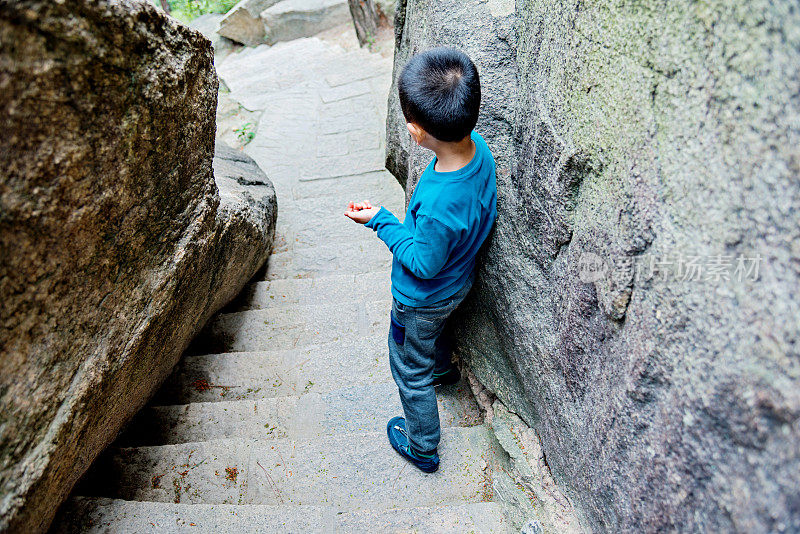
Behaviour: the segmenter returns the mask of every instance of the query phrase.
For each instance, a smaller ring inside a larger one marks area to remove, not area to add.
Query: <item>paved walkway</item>
[[[386,420],[403,412],[389,370],[387,348],[391,254],[372,232],[343,216],[347,201],[367,199],[386,206],[402,219],[404,194],[399,184],[383,169],[385,112],[392,60],[363,50],[346,50],[316,37],[242,51],[225,59],[217,68],[233,99],[260,117],[257,134],[245,148],[276,184],[279,207],[276,246],[265,271],[229,306],[214,317],[151,404],[94,467],[61,516],[58,528],[65,532],[305,532],[504,532],[510,528],[492,494],[492,473],[496,452],[467,385],[463,383],[438,391],[443,432],[440,471],[428,476],[411,467],[389,447],[385,433]]]

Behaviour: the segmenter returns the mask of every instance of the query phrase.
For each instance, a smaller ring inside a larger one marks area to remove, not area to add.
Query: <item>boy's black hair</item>
[[[407,122],[416,123],[429,134],[441,141],[449,142],[462,140],[471,133],[477,122],[481,97],[479,75],[474,64],[466,54],[454,48],[440,47],[423,52],[412,57],[402,70],[398,82],[399,97],[402,110]]]

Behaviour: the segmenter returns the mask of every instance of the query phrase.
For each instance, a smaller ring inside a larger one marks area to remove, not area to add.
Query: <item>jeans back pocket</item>
[[[401,324],[395,318],[393,313],[390,313],[390,321],[391,323],[390,328],[392,337],[396,344],[403,345],[405,336],[405,327]]]

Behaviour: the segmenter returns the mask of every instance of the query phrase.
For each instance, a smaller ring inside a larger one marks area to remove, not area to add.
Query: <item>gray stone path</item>
[[[360,49],[347,50],[315,37],[251,49],[227,57],[217,68],[233,99],[260,118],[256,136],[245,148],[274,182],[279,202],[276,247],[263,274],[208,324],[159,393],[90,472],[57,520],[56,531],[67,532],[333,532],[502,532],[511,530],[499,504],[493,501],[492,476],[498,453],[467,385],[462,383],[438,391],[443,432],[440,471],[428,476],[411,467],[389,447],[384,430],[388,418],[403,413],[389,369],[387,350],[391,254],[370,230],[354,223],[342,215],[347,201],[369,199],[403,217],[403,190],[383,167],[385,110],[392,60]]]

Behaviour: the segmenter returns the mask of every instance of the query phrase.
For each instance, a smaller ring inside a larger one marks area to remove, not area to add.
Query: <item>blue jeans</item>
[[[409,441],[414,450],[421,453],[430,453],[437,448],[440,438],[440,424],[436,396],[433,384],[433,374],[445,371],[451,367],[451,353],[449,340],[442,334],[448,317],[464,299],[472,287],[472,278],[454,295],[425,307],[413,307],[404,305],[393,298],[390,330],[388,339],[390,366],[394,380],[398,387],[406,421],[406,425]]]

